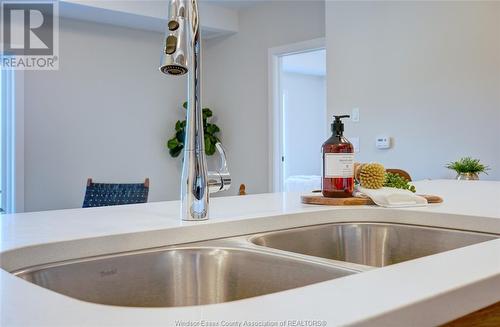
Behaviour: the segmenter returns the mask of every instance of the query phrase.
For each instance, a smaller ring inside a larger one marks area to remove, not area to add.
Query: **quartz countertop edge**
[[[476,181],[433,180],[415,182],[419,193],[441,195],[445,203],[431,206],[399,209],[387,209],[365,206],[337,207],[306,205],[300,203],[300,194],[288,193],[273,193],[234,197],[219,197],[211,199],[211,219],[203,222],[183,222],[178,219],[179,201],[174,201],[115,207],[63,210],[7,215],[1,216],[0,268],[0,326],[180,326],[182,322],[217,322],[219,326],[233,322],[261,322],[270,325],[288,320],[287,326],[300,321],[326,321],[328,326],[347,325],[366,326],[437,325],[500,301],[500,239],[474,245],[345,277],[282,292],[220,304],[166,308],[131,308],[101,305],[80,301],[31,284],[6,272],[28,266],[76,258],[213,239],[330,222],[367,221],[402,223],[470,230],[500,234],[500,182]]]

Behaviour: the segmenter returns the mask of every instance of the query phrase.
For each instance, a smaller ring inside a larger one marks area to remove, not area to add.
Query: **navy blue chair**
[[[82,208],[130,204],[143,203],[147,202],[149,190],[149,178],[146,178],[144,183],[130,184],[97,183],[93,183],[92,178],[88,178],[85,196]]]

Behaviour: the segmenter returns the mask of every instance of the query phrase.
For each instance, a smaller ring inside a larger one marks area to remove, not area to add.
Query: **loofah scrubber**
[[[361,164],[356,167],[356,178],[362,187],[370,189],[379,189],[383,187],[385,180],[386,176],[386,172],[384,166],[378,163],[368,163],[366,164]]]

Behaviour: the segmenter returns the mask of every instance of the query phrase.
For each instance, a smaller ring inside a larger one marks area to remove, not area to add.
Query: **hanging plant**
[[[214,154],[216,150],[215,144],[220,141],[216,134],[220,132],[220,128],[215,124],[208,122],[209,118],[213,116],[213,112],[208,108],[203,108],[202,111],[203,121],[205,153],[210,156]],[[178,157],[182,151],[184,147],[185,132],[186,124],[186,120],[180,121],[178,120],[175,125],[175,134],[172,138],[168,140],[167,145],[169,152],[172,157]],[[187,102],[183,102],[183,108],[187,110]]]

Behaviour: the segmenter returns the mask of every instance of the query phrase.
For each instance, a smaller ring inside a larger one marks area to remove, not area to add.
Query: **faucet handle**
[[[226,156],[224,148],[220,142],[217,142],[215,145],[217,151],[218,151],[220,158],[220,165],[217,172],[208,171],[208,175],[209,183],[208,181],[210,193],[215,193],[220,191],[224,191],[229,189],[231,184],[231,178],[230,173],[228,168]]]
[[[220,158],[220,167],[218,170],[219,173],[229,173],[226,156],[224,147],[222,146],[221,142],[217,142],[215,145],[217,151],[218,151]]]

